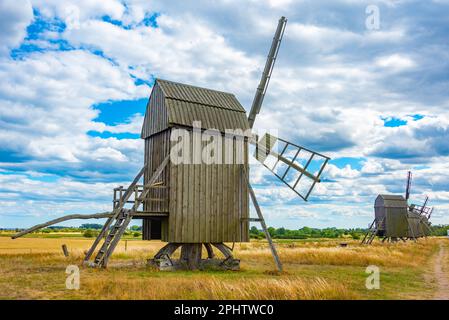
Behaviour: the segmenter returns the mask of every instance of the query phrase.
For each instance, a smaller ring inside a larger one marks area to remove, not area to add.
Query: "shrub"
[[[360,235],[356,233],[351,233],[351,235],[352,239],[357,240],[361,239],[360,238]]]
[[[83,236],[87,238],[91,238],[95,236],[94,232],[92,231],[94,230],[88,229],[84,231]]]

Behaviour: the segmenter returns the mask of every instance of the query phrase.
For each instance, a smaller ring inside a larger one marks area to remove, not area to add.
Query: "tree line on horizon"
[[[287,229],[283,227],[278,228],[269,227],[268,230],[273,239],[296,239],[331,238],[351,238],[357,240],[361,238],[367,231],[367,228],[342,228],[330,227],[321,229],[319,228],[304,227],[297,229]],[[80,227],[52,226],[38,231],[42,233],[63,232],[76,232],[80,231],[86,237],[92,237],[96,236],[103,225],[94,223],[86,223],[79,226]],[[432,236],[444,236],[448,235],[449,225],[434,225],[430,227]],[[264,239],[265,237],[263,231],[255,226],[250,227],[250,237],[253,239]],[[127,233],[132,235],[137,238],[141,235],[142,227],[134,225],[134,226],[129,227]],[[23,230],[18,228],[12,229],[0,228],[0,230],[14,231],[17,232]]]

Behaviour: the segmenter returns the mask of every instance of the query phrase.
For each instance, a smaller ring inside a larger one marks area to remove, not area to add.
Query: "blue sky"
[[[143,163],[143,142],[139,136],[146,104],[155,78],[162,78],[234,93],[245,108],[249,110],[278,19],[282,14],[288,17],[287,27],[262,111],[255,124],[256,129],[277,130],[280,137],[333,157],[309,202],[305,203],[261,166],[253,163],[251,178],[269,224],[291,228],[336,226],[340,227],[367,226],[373,219],[373,200],[378,193],[404,193],[406,171],[412,170],[414,174],[412,200],[420,204],[428,194],[435,209],[433,223],[449,223],[449,39],[446,34],[449,23],[449,2],[444,0],[424,1],[397,0],[393,1],[294,1],[288,0],[240,1],[236,11],[236,4],[228,1],[121,1],[117,0],[63,1],[16,0],[0,3],[0,125],[0,227],[26,227],[64,214],[101,212],[111,208],[112,188],[129,183]],[[379,28],[373,30],[366,27],[367,5],[376,5],[379,9]]]

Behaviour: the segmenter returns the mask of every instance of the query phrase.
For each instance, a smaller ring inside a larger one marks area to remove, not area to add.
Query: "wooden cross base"
[[[235,270],[239,270],[240,264],[240,260],[234,258],[229,247],[222,243],[167,243],[153,258],[148,260],[148,265],[156,267],[161,270],[169,271],[174,270],[197,270],[212,269]],[[220,252],[224,255],[225,259],[217,259],[213,251],[212,246],[216,247]],[[171,258],[171,255],[181,246],[181,254],[180,259],[176,260]],[[203,244],[207,252],[207,259],[202,259],[202,248]]]
[[[395,243],[401,241],[406,242],[408,240],[412,240],[416,242],[417,240],[416,238],[410,237],[385,237],[382,239],[382,243],[384,242],[388,242]]]

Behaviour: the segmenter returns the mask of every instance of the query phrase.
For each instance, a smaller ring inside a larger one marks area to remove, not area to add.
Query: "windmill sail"
[[[256,146],[255,158],[260,162],[306,202],[316,183],[321,182],[320,177],[324,169],[330,158],[317,152],[273,136],[267,133],[258,141],[253,139],[251,143]],[[279,154],[278,150],[281,150]]]
[[[411,186],[412,179],[412,175],[411,171],[408,171],[406,187],[406,190],[405,199],[408,200],[410,196]]]
[[[427,195],[423,205],[422,206],[420,211],[421,215],[424,211],[428,202],[429,198]]]
[[[256,90],[256,92],[248,119],[251,128],[252,128],[255,120],[256,115],[258,114],[261,108],[271,75],[276,59],[287,21],[286,17],[281,17],[278,24],[272,43],[262,75],[260,82]]]

